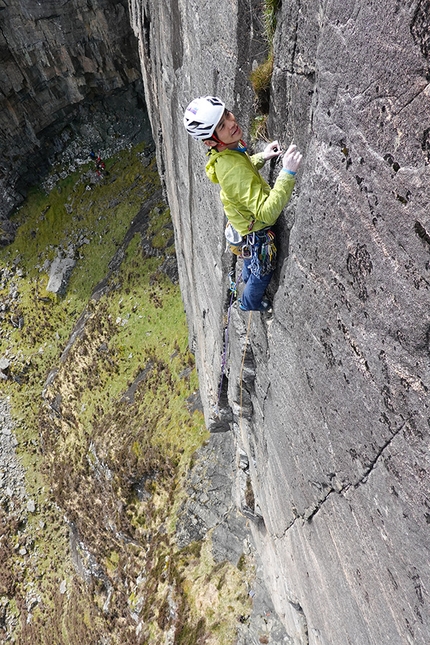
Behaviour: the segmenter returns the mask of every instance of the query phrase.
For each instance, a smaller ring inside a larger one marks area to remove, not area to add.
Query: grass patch
[[[154,249],[161,250],[168,252],[168,249],[172,247],[173,243],[173,228],[170,216],[170,209],[161,207],[157,207],[152,210],[150,224],[148,229],[148,233],[151,237],[151,242]]]
[[[57,246],[66,246],[80,235],[96,234],[105,215],[87,201],[90,194],[85,188],[87,178],[77,173],[64,180],[48,195],[37,189],[32,190],[25,204],[13,218],[20,225],[14,244],[0,250],[0,295],[5,307],[2,312],[0,340],[0,353],[10,360],[9,381],[1,383],[1,396],[9,398],[17,424],[20,460],[26,469],[28,494],[36,501],[37,511],[31,516],[19,511],[20,523],[14,534],[22,554],[15,549],[8,559],[8,567],[15,572],[15,606],[18,619],[16,627],[23,643],[51,643],[56,634],[58,642],[69,642],[68,638],[62,638],[63,631],[60,607],[65,604],[59,590],[62,579],[74,579],[75,575],[69,552],[69,530],[49,491],[51,482],[42,472],[43,458],[40,451],[38,421],[42,400],[41,394],[48,371],[57,365],[66,341],[96,281],[106,273],[112,241],[107,239],[105,247],[96,248],[86,259],[83,253],[77,260],[76,276],[85,276],[79,288],[75,289],[70,302],[46,293],[47,273],[40,268],[45,260],[52,260]],[[141,166],[139,148],[118,162],[118,174],[109,178],[126,192],[125,169],[130,164],[136,172]],[[134,196],[134,207],[118,221],[118,239],[123,235],[139,206],[139,200]],[[79,199],[80,205],[68,210],[64,207],[71,202],[71,198]],[[87,591],[78,604],[81,608],[88,602]],[[10,517],[7,498],[2,497],[2,504]],[[30,591],[35,600],[29,606],[27,601]],[[19,508],[20,502],[16,499],[14,507]],[[93,186],[93,190],[100,190],[100,186]],[[148,175],[147,182],[152,182],[152,177]],[[86,592],[83,585],[79,593]]]
[[[235,643],[237,624],[241,616],[248,615],[251,609],[251,602],[247,592],[247,586],[251,582],[253,574],[253,566],[246,566],[247,556],[242,557],[241,570],[226,563],[215,563],[212,556],[210,541],[206,541],[202,545],[197,557],[190,559],[188,549],[193,549],[192,545],[181,554],[178,554],[178,569],[181,573],[182,584],[188,600],[189,610],[186,621],[183,626],[178,628],[178,642],[192,642],[192,629],[195,635],[202,626],[201,621],[204,617],[206,624],[206,645],[217,645],[221,643]]]
[[[266,40],[270,48],[274,47],[273,46],[273,39],[276,28],[277,20],[277,13],[281,6],[281,0],[264,0],[262,10],[264,30]]]
[[[255,117],[251,124],[250,132],[251,140],[253,141],[262,140],[268,142],[269,140],[267,127],[267,123],[268,115],[266,114],[264,115],[259,115]]]
[[[267,114],[268,108],[268,102],[270,95],[270,86],[273,69],[273,53],[270,53],[266,60],[252,71],[250,76],[251,84],[261,106],[262,111]]]

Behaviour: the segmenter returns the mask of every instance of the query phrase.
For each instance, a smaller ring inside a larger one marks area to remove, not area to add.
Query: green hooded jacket
[[[272,189],[258,171],[265,163],[261,152],[251,157],[245,152],[227,149],[220,152],[211,149],[206,167],[206,174],[213,183],[218,183],[221,188],[220,196],[227,218],[235,230],[244,236],[252,230],[256,231],[274,224],[290,198],[295,182],[294,175],[281,171]]]

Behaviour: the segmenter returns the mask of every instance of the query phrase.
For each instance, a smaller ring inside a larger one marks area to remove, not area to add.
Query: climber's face
[[[226,146],[230,148],[235,148],[238,143],[243,136],[243,132],[232,112],[225,110],[216,128],[215,133],[216,137]]]

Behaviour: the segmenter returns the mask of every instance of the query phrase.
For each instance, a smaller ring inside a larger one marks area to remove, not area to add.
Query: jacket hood
[[[213,151],[209,151],[209,160],[205,167],[206,174],[209,179],[214,183],[219,183],[216,173],[215,163],[220,153]]]
[[[216,162],[219,157],[223,155],[233,155],[237,154],[237,151],[226,149],[220,152],[218,152],[213,149],[209,153],[209,160],[207,163],[205,168],[207,176],[213,183],[219,183],[216,173]]]

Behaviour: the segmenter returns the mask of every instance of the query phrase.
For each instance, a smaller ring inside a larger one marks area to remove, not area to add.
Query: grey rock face
[[[269,126],[270,137],[280,139],[285,147],[293,138],[305,154],[294,197],[278,224],[279,265],[270,289],[275,305],[271,320],[253,313],[247,333],[248,317],[235,312],[231,320],[224,419],[231,413],[238,426],[237,444],[247,455],[256,504],[265,523],[252,525],[275,607],[295,645],[386,645],[394,643],[428,644],[430,636],[430,615],[426,595],[430,582],[428,551],[429,491],[429,303],[429,94],[428,3],[422,0],[405,3],[346,3],[339,0],[328,5],[284,2],[278,16]],[[180,279],[198,366],[202,398],[208,425],[217,410],[230,257],[223,253],[223,216],[217,189],[204,177],[204,148],[188,138],[182,126],[183,109],[194,96],[212,93],[223,96],[247,128],[253,104],[247,77],[256,55],[260,3],[228,2],[200,6],[173,2],[167,7],[151,0],[133,0],[132,10],[135,32],[140,41],[146,94],[157,150],[174,222]],[[241,368],[244,351],[249,371],[245,378]]]
[[[245,527],[245,519],[238,515],[232,500],[231,490],[234,479],[235,461],[235,449],[233,439],[230,432],[226,437],[218,434],[212,435],[208,445],[199,451],[198,460],[191,472],[188,485],[188,497],[180,516],[177,532],[177,542],[181,548],[196,540],[201,540],[210,530],[214,530],[212,539],[213,547],[213,553],[215,561],[231,560],[236,565],[243,552],[243,542],[247,534]]]

